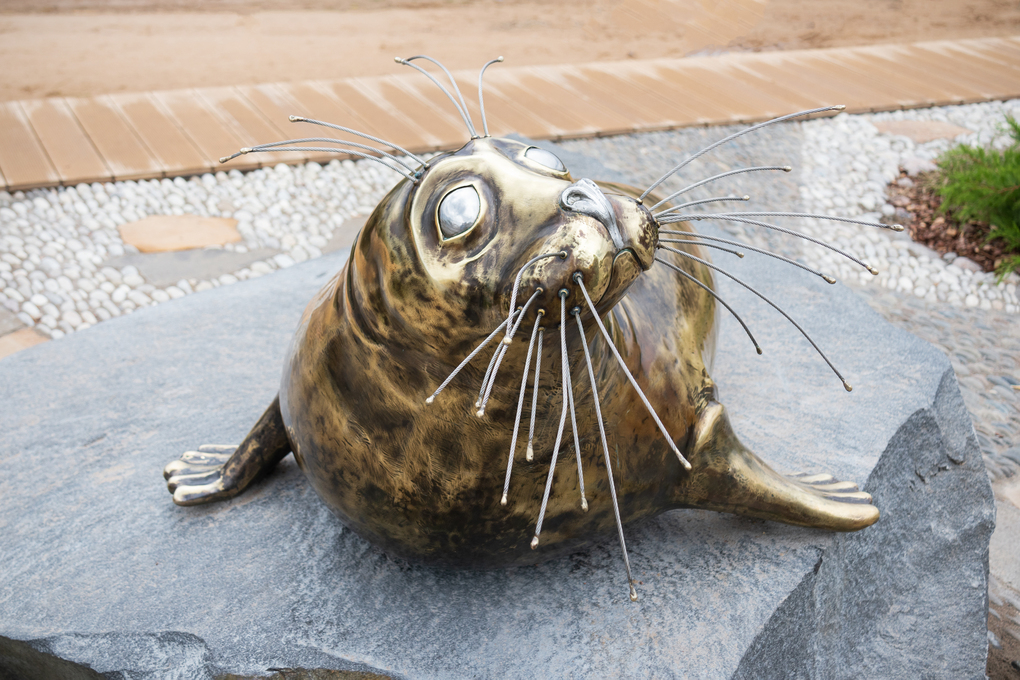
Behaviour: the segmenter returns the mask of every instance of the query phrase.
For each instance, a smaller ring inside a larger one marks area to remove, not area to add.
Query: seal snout
[[[583,178],[569,186],[561,193],[559,201],[560,207],[567,211],[586,215],[595,219],[606,228],[615,248],[619,250],[625,247],[612,204],[599,187],[591,179]]]

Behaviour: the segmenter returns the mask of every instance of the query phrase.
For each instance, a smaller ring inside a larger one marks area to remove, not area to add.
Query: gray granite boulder
[[[794,328],[746,292],[723,279],[719,290],[752,326],[766,354],[758,357],[733,319],[723,316],[714,375],[739,435],[779,471],[825,471],[863,484],[883,513],[879,524],[854,534],[835,534],[702,511],[672,511],[627,531],[640,600],[630,603],[616,541],[534,567],[478,572],[421,567],[390,558],[345,529],[317,498],[290,457],[262,483],[233,501],[206,507],[176,508],[166,490],[160,469],[181,452],[201,443],[238,443],[276,393],[282,357],[305,303],[345,261],[343,251],[261,278],[176,300],[13,355],[0,364],[0,678],[34,650],[80,664],[113,678],[210,678],[222,672],[260,674],[273,667],[351,669],[404,678],[531,677],[849,678],[980,678],[984,676],[988,542],[995,520],[992,496],[972,427],[947,359],[931,346],[888,325],[849,290],[751,255],[732,268],[800,319],[856,388],[849,395]]]

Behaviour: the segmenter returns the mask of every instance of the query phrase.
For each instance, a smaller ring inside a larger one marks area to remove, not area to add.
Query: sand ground
[[[1020,34],[1020,3],[1013,0],[613,0],[537,2],[533,0],[296,0],[254,0],[0,0],[0,101],[49,96],[84,96],[104,93],[388,74],[399,70],[392,57],[428,53],[455,68],[476,69],[485,59],[502,54],[512,66],[680,56],[729,50],[792,49]]]

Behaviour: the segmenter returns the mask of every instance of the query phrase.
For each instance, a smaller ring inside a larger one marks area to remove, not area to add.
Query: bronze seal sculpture
[[[458,150],[425,160],[392,145],[403,157],[332,138],[307,138],[243,149],[241,153],[290,149],[296,141],[346,144],[346,153],[378,160],[405,176],[380,202],[360,233],[345,267],[307,306],[285,362],[279,395],[238,447],[200,447],[168,465],[164,473],[175,504],[190,505],[231,498],[244,490],[291,452],[321,499],[356,533],[397,557],[457,567],[485,568],[521,565],[566,554],[616,533],[622,549],[632,600],[635,596],[623,526],[674,508],[701,508],[838,531],[855,531],[874,523],[880,514],[856,485],[823,474],[791,476],[776,473],[742,444],[733,431],[706,369],[714,349],[716,302],[728,307],[713,291],[713,269],[705,249],[746,245],[697,234],[688,224],[706,213],[684,214],[691,204],[744,199],[726,196],[661,208],[667,201],[644,205],[652,190],[695,157],[734,137],[780,120],[842,107],[826,107],[783,117],[739,132],[688,158],[645,191],[573,177],[553,153],[515,141],[490,137],[482,114],[484,134],[477,134],[452,76],[457,98],[443,88],[466,122],[472,140]],[[711,215],[791,232],[759,220],[772,212]],[[385,143],[339,126],[293,117]],[[521,377],[500,381],[509,366]]]

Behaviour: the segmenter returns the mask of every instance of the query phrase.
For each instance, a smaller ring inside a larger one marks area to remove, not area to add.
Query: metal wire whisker
[[[655,261],[675,271],[699,286],[707,292],[728,310],[740,324],[753,344],[758,355],[763,354],[762,350],[747,325],[731,306],[709,287],[692,275],[676,265],[660,258],[656,257]]]
[[[577,467],[581,500],[581,509],[585,512],[589,510],[585,492],[583,468],[577,423],[575,404],[571,373],[567,364],[567,370],[565,374],[567,393],[569,400],[569,406]],[[579,309],[575,307],[571,313],[576,315]],[[582,334],[581,343],[587,342]],[[563,336],[565,342],[565,333]]]
[[[878,270],[848,253],[832,245],[803,233],[761,221],[740,217],[735,214],[723,217],[706,217],[701,214],[690,214],[688,215],[674,215],[658,220],[659,224],[667,224],[684,221],[699,221],[705,219],[716,219],[750,224],[773,230],[803,239],[824,247],[839,254],[864,268],[874,275],[878,275]]]
[[[220,158],[220,162],[224,163],[236,157],[250,153],[277,152],[284,152],[291,151],[304,152],[313,151],[329,153],[340,153],[355,156],[376,162],[389,169],[402,175],[413,183],[418,183],[418,177],[412,174],[394,167],[378,157],[350,149],[341,149],[329,147],[283,147],[269,148],[267,144],[265,147],[245,147],[232,155]]]
[[[434,403],[435,399],[450,383],[454,378],[478,353],[502,331],[510,319],[504,321],[485,338],[448,376],[434,392],[425,401],[426,405]]]
[[[659,245],[655,247],[666,250],[672,250],[669,248],[660,244],[665,243],[681,244],[694,245],[698,245],[703,247],[710,248],[731,254],[740,258],[744,258],[744,253],[721,246],[716,244],[703,242],[696,240],[672,239],[667,239],[659,238]]]
[[[530,340],[524,367],[522,373],[521,385],[519,395],[517,413],[514,421],[514,425],[509,453],[505,480],[500,504],[506,507],[508,500],[508,493],[512,469],[513,465],[526,390],[531,360],[535,344],[545,312],[541,308],[537,314]],[[537,380],[533,387],[533,392],[537,394]]]
[[[726,213],[704,214],[703,218],[724,218],[732,216],[757,217],[798,217],[809,218],[868,226],[900,232],[904,231],[904,226],[899,224],[885,224],[877,222],[852,218],[819,214],[792,212],[774,212],[766,211],[760,212],[742,211],[738,213]]]
[[[687,235],[691,238],[713,241],[744,248],[779,260],[802,269],[821,278],[829,284],[835,284],[837,280],[833,277],[822,273],[808,266],[774,252],[752,246],[741,242],[689,232],[665,230],[660,230],[659,234],[676,235]],[[682,241],[666,238],[660,238],[659,243],[697,243],[697,241]],[[707,247],[713,247],[708,243],[698,243]]]
[[[764,295],[745,282],[721,268],[693,255],[677,250],[676,254],[698,262],[728,277],[766,302],[780,313],[804,336],[825,362],[841,381],[848,392],[853,390],[850,385],[804,329],[791,317],[777,305]]]
[[[594,371],[586,340],[579,310],[575,309],[573,313],[582,339],[582,346],[592,391],[594,406],[599,429],[615,519],[629,586],[629,596],[632,601],[637,601],[637,593],[635,588],[630,565],[615,486],[604,423],[602,416]],[[598,315],[592,305],[593,316],[598,320]]]
[[[427,161],[412,153],[404,148],[386,140],[343,126],[301,116],[292,115],[288,117],[290,122],[303,122],[322,126],[340,131],[373,141],[379,143],[396,150],[412,158],[419,163],[420,163],[424,170],[430,167]]]
[[[768,171],[779,171],[788,172],[792,171],[792,166],[786,165],[782,166],[757,166],[745,168],[741,168],[717,174],[687,186],[671,194],[650,207],[648,211],[653,211],[663,204],[687,192],[706,184],[726,177],[753,172]],[[652,215],[657,218],[675,211],[680,207],[678,206],[656,213]]]
[[[480,114],[483,126],[484,136],[489,137],[490,135],[487,127],[487,123],[485,114],[483,94],[483,77],[486,70],[490,65],[503,62],[505,57],[500,56],[483,65],[479,73],[478,82],[478,97],[480,110]]]
[[[309,137],[261,144],[251,147],[251,152],[255,152],[265,150],[272,147],[279,147],[287,144],[306,143],[330,143],[362,149],[366,151],[378,153],[394,162],[399,164],[412,173],[417,171],[417,168],[407,163],[400,158],[389,153],[371,146],[351,141],[328,137]]]
[[[653,190],[671,176],[696,159],[721,145],[746,134],[783,121],[816,113],[831,111],[841,111],[845,109],[845,105],[836,105],[808,110],[786,115],[763,122],[732,134],[706,147],[692,155],[677,165],[654,182],[638,199],[639,204]]]
[[[608,346],[625,374],[632,385],[661,432],[665,437],[668,444],[686,470],[691,470],[691,465],[679,450],[644,393],[639,386],[616,347],[600,318],[595,305],[592,301],[583,283],[583,275],[578,272],[574,274],[573,279],[578,285]]]
[[[536,526],[535,533],[530,545],[533,550],[539,546],[539,539],[550,494],[567,414],[568,404],[567,387],[569,366],[567,358],[567,350],[565,334],[566,318],[565,302],[567,295],[567,290],[561,290],[559,295],[560,299],[561,315],[560,332],[561,338],[562,404],[560,418],[545,487]]]
[[[426,55],[417,55],[406,59],[398,57],[394,58],[395,62],[403,65],[410,66],[428,77],[451,101],[467,126],[471,139],[479,138],[467,111],[467,107],[456,83],[449,71],[438,61]],[[460,103],[444,85],[429,72],[412,62],[417,59],[424,59],[440,67],[448,77],[456,92]]]
[[[539,255],[531,259],[523,265],[516,275],[511,294],[509,309],[513,310],[515,308],[516,300],[522,278],[526,270],[536,263],[544,259],[558,256],[562,259],[566,259],[567,255],[566,251],[561,250],[554,253],[548,253]],[[511,338],[511,334],[508,327],[507,334],[503,341],[504,344],[510,344]]]
[[[750,200],[750,195],[744,195],[742,196],[731,196],[715,197],[691,201],[673,207],[677,209],[695,206],[705,204],[719,202],[744,201],[745,202]]]
[[[536,421],[537,405],[540,380],[542,351],[544,334],[544,328],[539,326],[533,386],[531,412],[528,441],[526,452],[526,460],[531,463],[534,458],[534,450],[533,445]],[[544,315],[544,310],[539,311]]]
[[[509,348],[509,344],[501,343],[497,348],[496,352],[498,356],[492,369],[487,385],[483,384],[484,393],[480,401],[478,410],[475,414],[479,417],[483,417],[489,399],[498,373],[499,368],[505,355]],[[530,305],[544,292],[542,288],[538,288],[523,306],[507,337],[509,340],[515,335]]]

